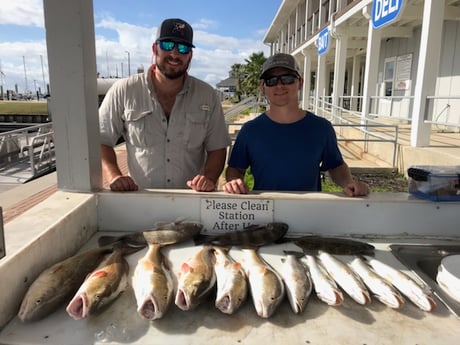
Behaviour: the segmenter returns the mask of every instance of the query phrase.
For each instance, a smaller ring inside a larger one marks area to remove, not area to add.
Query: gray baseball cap
[[[264,62],[262,69],[262,73],[260,79],[264,79],[265,73],[274,68],[284,68],[292,71],[296,73],[300,78],[301,74],[300,68],[295,59],[292,55],[283,53],[278,53],[271,56]]]

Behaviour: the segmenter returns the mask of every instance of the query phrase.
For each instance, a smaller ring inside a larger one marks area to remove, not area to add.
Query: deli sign
[[[399,16],[402,12],[402,9],[404,4],[404,0],[374,0],[372,7],[372,23],[374,28],[377,29],[389,24],[395,21]]]
[[[327,27],[324,29],[319,33],[317,41],[318,55],[321,55],[327,52],[329,45],[329,31]]]

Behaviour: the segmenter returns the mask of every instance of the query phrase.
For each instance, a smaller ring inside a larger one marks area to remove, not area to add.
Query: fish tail
[[[199,245],[208,244],[212,242],[215,238],[215,236],[202,234],[199,234],[193,237],[193,239],[195,245]]]
[[[123,236],[115,236],[103,235],[105,236],[100,236],[98,239],[98,246],[100,247],[104,247],[120,241],[125,237]]]

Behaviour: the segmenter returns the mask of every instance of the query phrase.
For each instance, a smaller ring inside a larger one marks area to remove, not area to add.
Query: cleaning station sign
[[[374,28],[377,29],[387,25],[397,20],[399,16],[402,12],[402,9],[404,4],[404,0],[374,0],[372,7],[372,23]]]
[[[203,198],[201,201],[201,221],[207,231],[215,233],[233,231],[240,231],[251,225],[268,223],[273,222],[274,206],[273,200],[263,199],[231,198],[233,199],[223,198]]]

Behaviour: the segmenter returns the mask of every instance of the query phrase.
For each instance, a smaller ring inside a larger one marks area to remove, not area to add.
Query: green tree
[[[236,79],[236,95],[239,101],[241,100],[242,90],[241,84],[245,74],[245,65],[236,63],[231,66],[230,76]]]
[[[262,70],[262,66],[266,59],[263,52],[257,52],[259,53],[254,53],[248,58],[250,59],[245,59],[246,64],[244,66],[245,74],[246,76],[242,82],[242,88],[243,92],[249,95],[258,96],[258,100],[262,102],[262,93],[260,89],[260,77]]]

